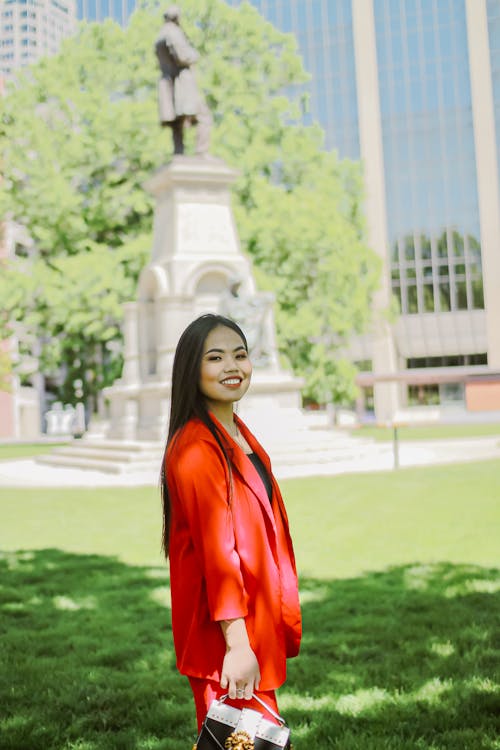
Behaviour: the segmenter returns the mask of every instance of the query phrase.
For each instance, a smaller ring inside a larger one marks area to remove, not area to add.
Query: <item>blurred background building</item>
[[[77,21],[75,0],[5,0],[1,3],[0,24],[0,73],[8,77],[15,69],[31,63],[41,56],[57,53],[61,40],[74,33]]]
[[[374,384],[399,383],[396,394],[388,385],[379,397],[399,406],[465,404],[469,410],[500,409],[500,159],[500,0],[251,0],[261,14],[283,31],[295,33],[310,77],[310,119],[319,121],[325,130],[327,148],[337,149],[340,157],[362,160],[365,174],[367,216],[371,243],[384,261],[384,278],[377,306],[384,308],[390,288],[402,313],[386,338],[367,336],[352,343],[351,353],[365,372],[358,378],[368,397]]]
[[[10,76],[14,70],[34,62],[39,57],[57,53],[62,39],[74,34],[78,20],[95,21],[100,22],[107,18],[112,18],[122,25],[126,24],[136,5],[136,0],[3,0],[0,4],[0,75]]]
[[[122,25],[126,25],[128,20],[136,5],[136,0],[77,0],[77,13],[78,19],[83,19],[89,21],[102,21],[106,18],[112,18]],[[166,2],[165,7],[170,3]]]

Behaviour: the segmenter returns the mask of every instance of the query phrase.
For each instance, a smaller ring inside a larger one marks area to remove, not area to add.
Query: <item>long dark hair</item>
[[[223,316],[215,314],[204,314],[192,322],[183,332],[178,342],[174,358],[172,374],[171,401],[168,435],[160,475],[163,517],[162,549],[168,558],[171,509],[167,481],[168,469],[166,465],[167,453],[169,446],[189,420],[196,417],[204,423],[213,435],[224,455],[230,477],[231,475],[231,461],[223,434],[210,417],[204,397],[200,390],[199,386],[202,358],[207,337],[214,328],[223,326],[231,329],[239,334],[248,352],[248,345],[244,333],[235,322]]]

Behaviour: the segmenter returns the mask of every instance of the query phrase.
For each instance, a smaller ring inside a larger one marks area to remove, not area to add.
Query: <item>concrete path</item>
[[[40,464],[32,459],[19,459],[15,460],[0,461],[0,487],[90,487],[123,486],[158,486],[158,472],[144,471],[122,474],[113,474],[92,470],[55,467]],[[492,436],[477,438],[463,438],[450,440],[403,442],[399,444],[399,467],[405,467],[493,459],[500,460],[500,436]],[[274,465],[274,472],[278,479],[311,476],[332,476],[337,474],[392,470],[394,466],[394,455],[392,443],[374,443],[363,448],[363,455],[351,458],[299,465]]]

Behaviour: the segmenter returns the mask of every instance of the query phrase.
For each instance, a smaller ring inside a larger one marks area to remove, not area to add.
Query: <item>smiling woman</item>
[[[301,621],[296,570],[285,507],[267,455],[245,424],[233,413],[233,405],[245,395],[251,382],[252,367],[244,334],[235,322],[218,315],[204,315],[189,325],[180,338],[174,358],[170,423],[162,470],[163,516],[163,543],[166,556],[170,558],[172,625],[178,670],[189,678],[195,701],[199,729],[212,700],[227,692],[237,707],[246,706],[262,710],[255,697],[264,700],[273,712],[278,712],[275,691],[286,679],[286,659],[298,653],[301,634]],[[271,712],[265,718],[276,721]]]
[[[231,433],[234,424],[233,411],[233,403],[241,398],[248,390],[252,373],[252,367],[246,347],[241,337],[236,331],[224,326],[218,326],[208,334],[205,344],[206,350],[201,361],[200,380],[199,387],[210,410],[227,429]]]

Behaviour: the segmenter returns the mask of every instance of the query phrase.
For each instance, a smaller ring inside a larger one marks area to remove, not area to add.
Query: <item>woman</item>
[[[269,458],[247,427],[233,412],[233,406],[248,390],[252,372],[245,336],[237,324],[219,315],[206,314],[191,323],[180,337],[173,364],[170,424],[162,471],[164,523],[163,543],[166,556],[170,558],[173,633],[178,669],[189,678],[195,701],[199,730],[212,700],[227,692],[236,707],[248,706],[262,711],[260,704],[251,699],[254,692],[278,713],[275,691],[286,679],[286,658],[297,655],[302,634],[296,570],[286,513],[278,486],[272,474]]]

